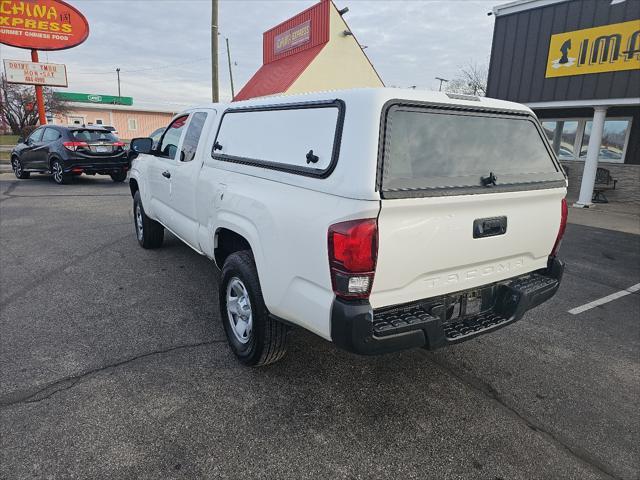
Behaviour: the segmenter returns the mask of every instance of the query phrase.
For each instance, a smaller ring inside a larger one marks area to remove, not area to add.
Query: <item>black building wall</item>
[[[564,2],[496,17],[488,81],[487,96],[523,103],[618,98],[640,97],[640,70],[632,70],[552,78],[545,78],[550,39],[553,34],[640,19],[640,0],[628,0],[611,6],[610,0],[571,0]]]

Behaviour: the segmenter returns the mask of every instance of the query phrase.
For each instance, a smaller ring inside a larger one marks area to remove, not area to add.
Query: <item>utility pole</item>
[[[44,125],[47,123],[46,119],[43,89],[42,85],[36,85],[35,88],[36,96],[36,100],[38,112],[39,121],[40,125]],[[39,62],[38,51],[32,48],[31,53],[31,58],[32,62],[37,63]]]
[[[116,68],[117,77],[118,91],[118,100],[120,99],[121,95],[120,75],[120,67]]]
[[[219,100],[219,90],[218,67],[218,0],[212,0],[211,27],[211,52],[212,74],[212,99],[213,103],[217,103]]]
[[[448,82],[449,80],[439,77],[435,77],[435,79],[440,81],[439,87],[439,91],[443,90],[442,89],[442,86],[443,82]]]
[[[230,80],[232,99],[235,97],[232,68],[229,44],[229,39],[225,36],[226,43],[228,62],[228,66],[229,70]]]

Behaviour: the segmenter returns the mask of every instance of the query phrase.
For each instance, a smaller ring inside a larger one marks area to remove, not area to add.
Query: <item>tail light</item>
[[[330,226],[328,232],[328,242],[329,262],[333,289],[337,297],[350,299],[357,298],[368,298],[370,293],[375,273],[378,245],[377,219],[364,219],[338,223]]]
[[[63,146],[69,150],[72,151],[77,151],[78,149],[87,148],[88,144],[85,142],[80,142],[74,141],[72,142],[63,142]]]
[[[119,142],[114,142],[113,145],[115,147],[119,147],[121,148],[125,146],[125,143],[123,142],[117,141]]]
[[[555,244],[552,251],[550,255],[552,256],[556,256],[559,249],[566,229],[568,214],[568,208],[567,203],[565,198],[563,198],[561,204],[561,220],[559,229]]]

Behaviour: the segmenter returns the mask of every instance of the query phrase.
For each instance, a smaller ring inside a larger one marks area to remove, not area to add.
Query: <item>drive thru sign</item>
[[[4,59],[4,65],[7,82],[14,83],[34,85],[53,86],[68,87],[65,64],[39,63]]]

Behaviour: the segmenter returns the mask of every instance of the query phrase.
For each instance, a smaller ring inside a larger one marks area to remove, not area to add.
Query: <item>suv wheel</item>
[[[110,174],[111,179],[116,183],[123,182],[125,181],[127,176],[127,172],[125,171],[120,171],[120,172],[112,174]]]
[[[62,164],[60,160],[54,160],[51,169],[54,181],[58,184],[67,184],[71,183],[72,179],[72,174],[66,174],[63,172],[63,168]]]
[[[11,163],[13,171],[17,179],[26,179],[30,177],[30,172],[25,172],[23,169],[20,159],[17,157],[13,157]]]
[[[242,251],[231,254],[226,260],[222,270],[222,277],[219,291],[221,316],[229,345],[234,353],[242,363],[248,366],[261,366],[271,364],[283,358],[286,353],[286,343],[288,331],[287,326],[271,318],[263,300],[261,289],[253,256],[250,251]]]
[[[146,249],[153,249],[158,248],[163,244],[164,228],[161,224],[150,218],[146,215],[143,208],[139,191],[135,192],[133,205],[134,223],[136,235],[139,245]]]

